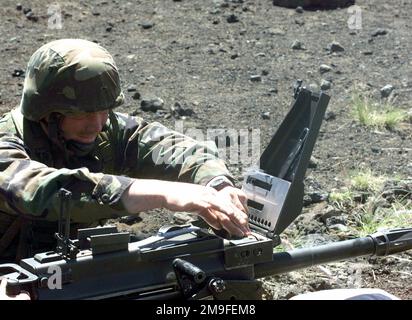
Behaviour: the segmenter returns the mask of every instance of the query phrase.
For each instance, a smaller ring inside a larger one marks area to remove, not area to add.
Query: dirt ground
[[[178,115],[185,129],[197,128],[204,132],[210,128],[245,130],[260,129],[260,147],[265,146],[287,112],[291,101],[293,84],[297,78],[313,88],[323,88],[332,98],[313,154],[317,165],[307,171],[306,187],[308,191],[328,192],[343,187],[349,172],[354,169],[371,168],[377,173],[405,178],[412,177],[412,125],[408,120],[392,130],[365,128],[354,120],[351,107],[351,94],[356,90],[378,102],[392,101],[399,108],[412,113],[412,91],[411,28],[412,2],[405,0],[356,0],[361,20],[354,20],[354,12],[347,9],[301,11],[274,6],[271,1],[233,0],[71,1],[55,1],[61,11],[61,29],[57,29],[56,7],[43,0],[21,2],[22,10],[17,10],[15,1],[2,0],[0,31],[0,112],[4,113],[17,105],[21,97],[25,68],[30,55],[44,43],[61,38],[82,38],[98,42],[113,54],[121,74],[126,101],[119,111],[140,116],[150,121],[159,121],[171,127],[176,128],[176,113],[168,111],[178,103],[186,112]],[[265,281],[266,299],[285,299],[298,293],[329,288],[375,287],[384,289],[404,299],[412,299],[412,263],[410,253],[377,260],[373,258],[356,259],[270,278]],[[159,210],[142,216],[131,229],[138,232],[152,233],[164,222],[173,222],[172,214]],[[141,110],[141,101],[155,98],[163,99],[163,110],[153,112]],[[228,167],[239,180],[250,163],[233,163]],[[319,207],[315,204],[305,207],[303,217],[311,218]],[[388,98],[382,98],[381,87],[394,86]],[[306,234],[318,234],[319,229],[313,230],[308,222]],[[339,43],[336,50],[330,49],[333,42]],[[22,12],[30,7],[32,14]]]

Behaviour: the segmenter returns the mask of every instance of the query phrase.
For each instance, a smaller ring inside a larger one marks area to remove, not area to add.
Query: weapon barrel
[[[356,257],[370,255],[383,256],[406,251],[412,249],[412,228],[403,228],[401,229],[393,229],[375,233],[365,237],[342,241],[309,248],[298,249],[290,251],[278,253],[274,253],[272,261],[255,265],[255,277],[258,278],[284,273],[320,264],[343,260]]]
[[[365,237],[351,240],[347,240],[319,246],[308,248],[297,249],[285,252],[275,253],[273,255],[273,261],[255,265],[255,277],[258,278],[290,272],[299,269],[346,259],[360,256],[371,255],[375,253],[375,243],[372,237]]]

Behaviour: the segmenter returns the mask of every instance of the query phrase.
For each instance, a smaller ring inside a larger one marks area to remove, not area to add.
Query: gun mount
[[[242,239],[225,239],[205,229],[192,225],[162,227],[156,235],[140,241],[131,241],[130,233],[120,232],[114,227],[80,229],[76,240],[69,240],[69,213],[65,208],[64,201],[71,195],[61,191],[61,221],[66,220],[64,235],[62,224],[59,224],[59,231],[56,235],[57,247],[55,251],[42,253],[21,261],[20,266],[12,264],[0,265],[0,276],[8,279],[7,292],[17,292],[22,289],[29,291],[33,299],[212,299],[262,299],[262,285],[257,279],[315,265],[366,255],[386,255],[412,249],[412,228],[390,230],[365,237],[328,244],[312,248],[299,249],[287,252],[273,253],[273,248],[280,243],[279,234],[301,213],[303,196],[303,180],[329,99],[324,93],[316,94],[305,88],[299,81],[294,91],[294,99],[291,109],[260,158],[259,167],[248,172],[244,180],[243,189],[248,197],[252,235]],[[55,279],[60,286],[52,290],[50,283]]]

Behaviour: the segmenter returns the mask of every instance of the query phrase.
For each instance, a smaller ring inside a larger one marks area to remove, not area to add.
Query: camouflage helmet
[[[66,115],[100,111],[117,107],[123,103],[124,97],[121,91],[118,70],[111,55],[103,48],[95,43],[86,40],[76,39],[61,39],[46,44],[39,48],[31,57],[27,67],[22,99],[20,105],[21,111],[26,118],[33,121],[38,121],[53,112],[57,112]]]

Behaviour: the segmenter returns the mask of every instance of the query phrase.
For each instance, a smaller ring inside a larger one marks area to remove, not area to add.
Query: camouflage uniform
[[[91,42],[78,40],[59,40],[41,47],[32,57],[28,66],[22,101],[19,107],[4,115],[0,120],[0,196],[0,238],[18,218],[28,221],[42,229],[46,221],[55,222],[59,215],[58,190],[63,187],[71,191],[73,195],[70,201],[70,214],[73,223],[88,224],[104,219],[127,215],[120,198],[136,177],[205,184],[217,175],[230,176],[223,161],[217,158],[217,150],[214,143],[196,141],[157,123],[148,123],[137,117],[133,117],[111,111],[107,122],[89,152],[80,155],[67,150],[64,141],[50,139],[38,121],[54,111],[66,114],[112,109],[122,103],[123,97],[120,90],[114,90],[118,75],[111,57],[102,48]],[[32,244],[41,240],[39,235],[36,241],[25,238],[25,242]],[[32,238],[37,238],[31,230]]]

